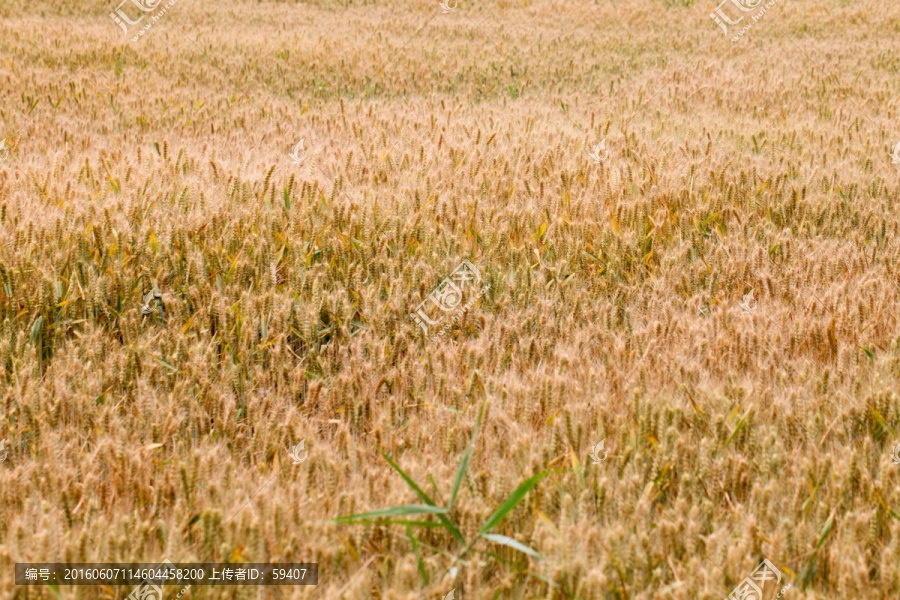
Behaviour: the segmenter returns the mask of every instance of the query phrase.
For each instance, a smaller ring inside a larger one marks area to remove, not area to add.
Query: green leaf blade
[[[541,559],[542,557],[538,552],[526,545],[521,543],[510,537],[497,534],[482,534],[483,537],[496,544],[505,545],[535,558]]]
[[[467,469],[483,416],[486,404],[487,403],[483,403],[479,412],[470,442],[465,452],[462,460],[458,469],[452,490],[448,508],[452,508],[464,475]]]
[[[436,506],[435,502],[412,480],[410,476],[403,471],[396,462],[394,462],[386,453],[381,454],[390,465],[404,480],[411,489],[429,506]],[[438,517],[442,524],[451,534],[454,538],[462,544],[466,543],[461,533],[455,525],[443,514],[438,514]],[[450,510],[448,508],[445,512]]]
[[[487,533],[494,527],[510,512],[514,509],[534,486],[544,478],[552,473],[552,471],[543,471],[523,481],[510,495],[506,500],[491,516],[479,530],[479,535],[483,535]]]
[[[338,522],[367,521],[382,519],[397,516],[403,516],[415,514],[445,514],[447,509],[431,505],[423,505],[411,504],[392,507],[384,509],[340,517],[332,520]]]
[[[429,585],[429,579],[427,571],[425,568],[424,563],[419,548],[418,542],[414,535],[411,527],[408,523],[406,527],[407,533],[412,545],[417,564],[417,567],[421,576],[425,586]]]

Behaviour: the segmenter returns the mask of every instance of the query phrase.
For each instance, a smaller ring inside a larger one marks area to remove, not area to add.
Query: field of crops
[[[0,4],[0,599],[120,600],[134,586],[17,586],[14,562],[318,562],[317,587],[192,586],[180,599],[609,599],[746,600],[755,580],[766,600],[897,599],[900,587],[900,157],[900,6],[869,0],[727,0],[447,0],[169,1],[13,0]],[[746,579],[766,560],[778,579]]]

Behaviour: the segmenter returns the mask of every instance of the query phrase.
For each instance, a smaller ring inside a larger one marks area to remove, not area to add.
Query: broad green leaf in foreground
[[[424,505],[408,504],[374,511],[334,518],[333,521],[340,522],[381,519],[389,517],[416,514],[443,514],[447,512],[447,509],[430,505]]]
[[[552,471],[545,471],[535,475],[521,483],[510,495],[507,499],[491,516],[479,530],[479,535],[483,535],[488,532],[500,522],[527,494],[539,481],[552,473]]]
[[[542,558],[538,552],[528,546],[521,543],[510,537],[497,534],[482,534],[483,537],[494,543],[508,546],[512,548],[536,558]]]
[[[483,403],[479,412],[470,442],[464,454],[457,473],[452,490],[448,508],[451,508],[454,502],[466,470],[468,466],[471,454],[483,416],[485,408]]]
[[[403,471],[387,454],[382,453],[382,455],[392,467],[404,480],[417,495],[429,506],[435,506],[434,501],[412,480],[410,476]],[[436,513],[442,525],[461,543],[465,545],[465,541],[458,529],[444,514]]]

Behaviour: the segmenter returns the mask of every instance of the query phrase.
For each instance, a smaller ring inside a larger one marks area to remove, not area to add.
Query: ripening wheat
[[[900,440],[900,205],[900,167],[889,156],[900,135],[899,7],[872,0],[777,2],[734,44],[708,16],[717,6],[708,1],[475,0],[351,0],[178,2],[135,43],[109,17],[115,2],[38,0],[0,5],[0,434],[7,456],[0,464],[0,598],[123,599],[129,587],[17,587],[12,580],[14,562],[318,562],[319,586],[312,588],[192,587],[182,599],[289,598],[352,599],[492,598],[722,599],[766,557],[781,570],[788,600],[900,596],[900,470],[890,451]],[[485,292],[460,311],[425,332],[411,316],[466,258],[478,269]],[[393,517],[432,525],[335,521],[339,517],[423,501],[388,461],[388,457],[441,508],[454,531],[434,513]],[[521,482],[545,474],[488,532],[515,540],[504,545],[477,534]],[[483,405],[484,414],[458,487],[453,485]],[[295,465],[290,453],[302,439],[307,456]]]

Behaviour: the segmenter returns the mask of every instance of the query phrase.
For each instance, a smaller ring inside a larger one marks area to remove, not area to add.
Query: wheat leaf
[[[338,522],[363,521],[368,521],[381,519],[394,516],[404,516],[414,514],[443,514],[447,512],[447,509],[431,505],[421,505],[412,504],[408,505],[402,505],[374,511],[339,517],[332,520]]]
[[[472,451],[477,435],[482,419],[486,404],[487,403],[483,403],[479,412],[470,442],[463,456],[462,460],[458,469],[452,490],[448,508],[452,508],[466,470],[468,466]]]
[[[506,500],[491,516],[479,530],[479,535],[484,535],[494,527],[510,512],[514,509],[534,486],[541,480],[552,473],[552,471],[544,471],[533,476],[522,482],[510,495]]]
[[[521,543],[510,537],[497,534],[482,534],[483,537],[494,543],[508,546],[535,558],[542,558],[542,556],[535,550]]]
[[[383,453],[381,454],[394,470],[397,471],[411,489],[429,506],[435,506],[435,503],[407,474],[387,455]],[[447,517],[442,514],[437,515],[442,524],[459,543],[466,544],[465,540],[458,529]]]

